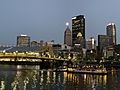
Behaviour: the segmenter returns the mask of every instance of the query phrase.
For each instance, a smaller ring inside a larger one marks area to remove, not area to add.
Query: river
[[[75,74],[64,72],[53,72],[51,69],[47,70],[40,70],[40,69],[39,65],[35,66],[23,65],[0,65],[0,90],[120,90],[120,69],[112,69],[110,74],[108,75],[99,75],[81,74]]]

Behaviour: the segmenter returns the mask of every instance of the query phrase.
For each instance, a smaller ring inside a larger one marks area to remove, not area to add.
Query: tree
[[[48,54],[48,52],[51,57],[55,56],[54,55],[53,50],[51,46],[46,46],[48,45],[44,46],[43,45],[42,49],[44,52],[44,54]]]

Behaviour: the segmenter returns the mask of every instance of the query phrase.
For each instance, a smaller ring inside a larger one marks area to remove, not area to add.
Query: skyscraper
[[[72,19],[72,44],[73,46],[78,45],[84,47],[85,47],[85,42],[84,44],[85,38],[85,19],[84,15],[80,15],[78,16],[74,16]]]
[[[68,45],[69,46],[73,45],[72,44],[72,36],[71,31],[69,27],[69,23],[66,23],[66,27],[67,26],[65,31],[64,34],[64,44]]]
[[[86,40],[86,49],[88,50],[92,50],[92,49],[96,50],[96,40],[92,37],[90,37],[90,38]]]
[[[116,27],[114,23],[109,23],[106,28],[107,33],[107,37],[108,35],[110,39],[109,42],[110,40],[109,44],[112,45],[116,45]]]
[[[109,36],[105,35],[98,35],[98,49],[101,54],[103,50],[103,49],[109,46],[109,38],[110,40]]]
[[[23,35],[17,36],[17,47],[30,47],[30,37],[26,35],[25,35],[21,34]]]

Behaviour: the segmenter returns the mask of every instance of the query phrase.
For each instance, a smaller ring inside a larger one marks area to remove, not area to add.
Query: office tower
[[[73,45],[72,44],[72,36],[71,31],[69,27],[69,23],[66,23],[66,27],[67,26],[65,31],[64,34],[64,44],[68,45],[69,46]]]
[[[116,27],[114,23],[109,23],[106,28],[107,34],[108,37],[109,35],[110,40],[109,44],[112,45],[116,45]]]
[[[105,35],[98,35],[98,49],[101,54],[103,50],[103,49],[109,46],[109,40],[110,40],[109,36]]]
[[[78,16],[74,16],[72,19],[72,45],[74,46],[78,45],[77,46],[85,47],[85,19],[84,15],[80,15]]]
[[[90,37],[90,38],[86,40],[86,49],[88,50],[92,50],[92,49],[96,50],[96,40],[92,37]]]
[[[21,36],[17,36],[17,47],[30,47],[30,37],[26,35],[19,35]]]

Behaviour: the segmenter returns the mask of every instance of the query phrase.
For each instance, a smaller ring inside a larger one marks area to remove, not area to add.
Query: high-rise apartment
[[[85,19],[84,15],[80,15],[78,16],[74,16],[72,19],[72,44],[73,46],[78,45],[84,47],[85,47]]]
[[[17,36],[17,47],[30,47],[30,37],[26,35],[25,35],[21,34],[23,35]]]
[[[67,22],[66,25],[67,26],[65,31],[64,34],[64,44],[68,45],[69,46],[73,45],[72,44],[72,36],[71,31],[69,27],[69,24]]]
[[[109,44],[112,45],[116,45],[116,27],[114,23],[109,23],[106,28],[107,34],[108,37],[109,35],[110,40]]]

